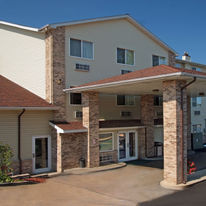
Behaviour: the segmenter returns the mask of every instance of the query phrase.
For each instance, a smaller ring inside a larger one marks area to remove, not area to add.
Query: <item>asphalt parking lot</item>
[[[138,205],[142,206],[169,205],[206,205],[206,196],[204,195],[206,187],[206,183],[202,183],[180,192],[165,189],[160,186],[159,183],[162,179],[163,169],[152,167],[142,165],[130,164],[126,166],[126,167],[114,170],[81,175],[67,175],[48,179],[46,183],[11,187],[0,187],[0,206],[14,206],[16,205],[21,206],[75,206],[133,206]]]

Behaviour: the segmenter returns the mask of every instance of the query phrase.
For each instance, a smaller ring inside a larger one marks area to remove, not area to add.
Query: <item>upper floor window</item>
[[[192,70],[201,72],[201,69],[200,68],[192,67]]]
[[[77,105],[81,105],[82,102],[81,98],[82,100],[81,95],[81,93],[70,93],[70,104]]]
[[[135,100],[134,96],[128,95],[117,95],[117,105],[134,105],[135,104]]]
[[[70,42],[70,56],[74,56],[82,58],[93,59],[93,43],[91,42],[81,40],[73,39],[71,37]]]
[[[153,66],[157,66],[162,64],[166,64],[166,57],[163,57],[154,55],[153,54],[152,59]]]
[[[117,48],[117,63],[132,65],[134,65],[134,51],[132,50]]]
[[[192,105],[193,107],[197,106],[201,106],[202,102],[202,98],[200,97],[193,97],[192,100]]]

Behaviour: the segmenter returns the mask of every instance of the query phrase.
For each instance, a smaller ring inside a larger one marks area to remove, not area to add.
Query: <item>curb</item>
[[[127,164],[123,162],[124,163],[113,164],[105,166],[102,166],[94,168],[76,168],[72,169],[64,170],[64,172],[60,172],[48,173],[48,177],[67,176],[65,175],[82,175],[94,173],[100,172],[113,170],[122,168],[127,166]]]

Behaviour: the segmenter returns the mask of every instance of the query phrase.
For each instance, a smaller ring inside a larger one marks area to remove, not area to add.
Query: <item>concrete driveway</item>
[[[81,206],[124,206],[147,205],[169,205],[167,200],[174,201],[178,198],[176,195],[180,194],[184,196],[185,191],[176,193],[173,191],[162,188],[159,184],[162,178],[162,174],[163,170],[156,168],[142,166],[134,164],[131,164],[126,167],[119,169],[83,175],[70,175],[53,178],[48,179],[46,183],[41,184],[12,187],[8,187],[0,188],[0,206],[7,206],[5,205],[13,206],[17,205],[26,206]],[[190,188],[186,191],[189,196]],[[177,202],[170,205],[178,205]],[[183,196],[179,196],[180,200]],[[162,200],[164,204],[160,204]]]

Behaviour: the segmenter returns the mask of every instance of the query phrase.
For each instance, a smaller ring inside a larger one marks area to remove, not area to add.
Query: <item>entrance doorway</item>
[[[127,161],[134,160],[138,158],[137,141],[137,132],[135,131],[120,131],[118,134],[118,160],[121,161]]]
[[[50,136],[34,136],[32,140],[32,150],[33,162],[33,173],[38,173],[47,172],[51,170],[51,140]]]

